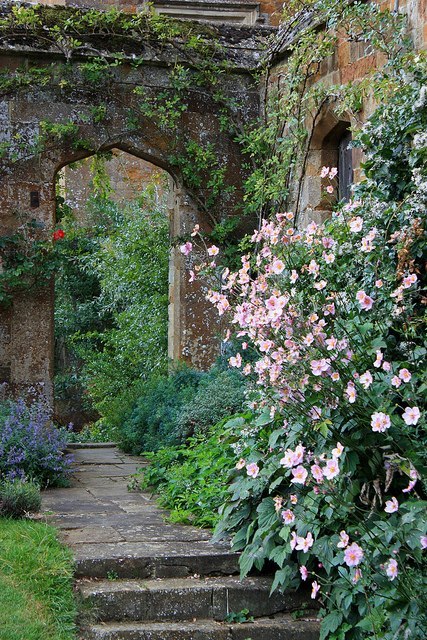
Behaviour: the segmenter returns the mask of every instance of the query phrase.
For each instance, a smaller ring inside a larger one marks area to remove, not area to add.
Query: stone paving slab
[[[84,600],[96,603],[96,615],[98,620],[107,621],[121,620],[182,621],[194,618],[205,619],[224,620],[229,612],[248,609],[255,618],[293,610],[299,607],[303,601],[302,596],[295,593],[281,593],[276,591],[269,597],[273,578],[259,577],[246,578],[243,582],[237,577],[222,577],[211,578],[172,578],[152,580],[83,581],[79,582],[79,591]]]
[[[137,472],[139,467],[135,464],[124,464],[116,463],[106,464],[103,462],[98,464],[94,462],[89,465],[80,465],[80,479],[95,477],[100,478],[104,477],[113,478],[118,476],[123,477],[129,476]]]
[[[131,475],[144,465],[144,460],[129,456],[121,452],[114,446],[91,449],[77,449],[72,451],[75,458],[70,488],[50,489],[43,492],[42,508],[51,522],[61,530],[61,539],[71,547],[75,555],[78,575],[105,577],[111,569],[126,577],[166,576],[185,576],[196,572],[198,565],[206,574],[224,571],[231,573],[237,572],[237,554],[232,554],[222,545],[212,545],[210,532],[194,527],[170,524],[165,521],[167,512],[159,508],[150,494],[146,492],[129,492],[127,488]]]
[[[92,526],[77,528],[67,529],[61,533],[61,539],[66,545],[73,546],[79,544],[84,544],[88,538],[93,542],[102,543],[107,543],[124,542],[125,538],[113,528],[109,526],[98,525],[100,526]]]

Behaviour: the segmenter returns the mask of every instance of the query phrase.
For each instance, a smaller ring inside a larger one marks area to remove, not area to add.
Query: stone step
[[[269,598],[272,580],[266,577],[251,577],[241,581],[236,576],[216,578],[197,578],[177,579],[135,580],[82,581],[79,585],[81,596],[90,606],[96,619],[103,622],[120,621],[149,621],[158,622],[169,621],[176,622],[200,619],[224,620],[229,613],[248,609],[250,615],[256,618],[294,610],[301,606],[302,597],[294,593],[274,593]]]
[[[147,543],[135,542],[95,544],[82,544],[74,546],[75,566],[75,577],[106,578],[112,574],[120,578],[184,578],[197,574],[201,576],[215,576],[236,574],[239,570],[238,565],[239,554],[230,552],[225,546],[213,545],[209,540],[191,541],[162,541]]]
[[[87,450],[90,449],[107,449],[116,450],[118,445],[114,442],[73,442],[67,444],[67,450],[71,451],[79,449]]]
[[[222,623],[209,620],[201,620],[196,622],[166,623],[110,623],[102,625],[93,625],[87,628],[83,636],[84,640],[249,640],[311,640],[319,640],[319,624],[314,615],[297,621],[286,615],[277,615],[270,618],[259,618],[252,623],[236,624]]]

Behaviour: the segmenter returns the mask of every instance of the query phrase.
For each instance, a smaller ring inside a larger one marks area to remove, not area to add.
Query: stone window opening
[[[292,201],[297,209],[298,223],[302,228],[311,221],[321,223],[330,216],[333,208],[340,201],[348,201],[351,196],[351,186],[354,181],[354,168],[358,159],[350,145],[351,139],[351,124],[349,120],[340,120],[331,108],[326,108],[314,127],[301,184],[300,195],[292,194]],[[337,168],[337,176],[332,180],[321,177],[322,167]],[[325,188],[332,185],[334,190],[332,194],[328,193]]]
[[[333,184],[335,188],[335,198],[328,200],[328,203],[321,204],[323,209],[330,210],[335,203],[341,201],[349,202],[351,195],[351,187],[354,181],[353,156],[353,152],[351,146],[352,137],[350,129],[350,123],[345,121],[339,121],[324,138],[322,144],[322,166],[336,167],[338,172]]]
[[[352,136],[350,131],[346,131],[339,141],[338,150],[338,200],[348,202],[351,197],[351,187],[354,181],[353,156],[351,145]]]

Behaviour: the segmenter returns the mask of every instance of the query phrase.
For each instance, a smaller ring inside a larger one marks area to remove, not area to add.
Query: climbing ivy
[[[221,114],[221,127],[231,130],[233,121],[240,127],[238,101],[234,98],[229,100],[225,91],[219,88],[223,75],[234,68],[225,49],[218,40],[214,29],[206,25],[177,21],[148,11],[129,16],[116,10],[104,11],[15,5],[0,18],[0,33],[5,40],[18,41],[57,55],[59,60],[52,64],[3,72],[0,76],[0,96],[7,96],[28,87],[44,87],[48,85],[63,95],[82,87],[97,86],[97,94],[93,96],[94,106],[90,113],[77,112],[67,123],[41,122],[40,133],[32,140],[20,141],[15,138],[0,147],[0,154],[6,160],[16,162],[38,154],[61,141],[70,143],[72,148],[93,151],[89,141],[80,136],[81,123],[104,123],[109,115],[106,103],[115,79],[116,68],[126,65],[137,68],[146,64],[146,51],[154,52],[165,61],[170,70],[169,85],[159,92],[142,85],[135,87],[134,94],[138,99],[127,115],[129,131],[137,131],[142,125],[142,118],[149,117],[154,127],[172,134],[169,152],[171,165],[181,169],[184,185],[191,191],[198,190],[198,205],[209,214],[213,225],[221,219],[221,211],[214,211],[220,204],[219,196],[225,190],[224,169],[221,165],[221,148],[212,149],[212,144],[185,140],[178,124],[193,94],[208,94]],[[202,189],[208,174],[210,178],[207,196]],[[137,55],[135,51],[140,50],[143,42],[143,52]]]
[[[41,121],[38,135],[32,140],[16,137],[0,146],[0,156],[8,163],[18,162],[64,142],[74,149],[92,153],[91,143],[80,134],[85,124],[106,124],[108,117],[108,103],[118,69],[125,65],[138,69],[146,64],[146,51],[155,53],[170,69],[168,86],[158,92],[141,85],[134,87],[135,103],[128,109],[127,126],[130,133],[138,131],[147,119],[169,140],[168,159],[213,226],[231,258],[236,255],[236,221],[224,226],[222,203],[234,188],[226,183],[227,168],[223,165],[221,146],[203,140],[185,139],[179,123],[188,110],[190,101],[201,93],[211,99],[222,130],[239,144],[246,160],[243,170],[246,175],[243,199],[238,213],[261,219],[272,210],[285,209],[292,205],[298,217],[302,189],[313,132],[326,105],[333,105],[335,112],[357,116],[367,95],[379,98],[384,94],[384,78],[391,82],[396,69],[404,68],[404,57],[408,49],[405,17],[381,10],[378,5],[340,0],[292,0],[287,4],[282,25],[266,47],[258,68],[252,70],[253,82],[264,88],[259,117],[245,123],[242,106],[232,92],[226,90],[223,80],[235,67],[230,51],[219,42],[215,28],[204,24],[173,20],[149,11],[131,15],[114,10],[106,11],[14,5],[0,16],[0,35],[7,41],[22,42],[56,55],[57,61],[1,72],[0,77],[0,97],[15,94],[30,86],[51,88],[64,96],[91,86],[97,86],[91,110],[77,113],[64,123]],[[321,67],[335,51],[343,33],[350,42],[362,42],[372,54],[380,51],[385,68],[380,76],[375,71],[361,80],[344,85],[329,84],[321,80]],[[26,252],[14,236],[2,242],[9,247],[15,247],[17,263]],[[36,250],[35,260],[51,260],[54,253],[44,247]],[[8,281],[7,270],[1,275],[9,290],[15,277],[12,270]],[[137,55],[142,43],[145,49]]]

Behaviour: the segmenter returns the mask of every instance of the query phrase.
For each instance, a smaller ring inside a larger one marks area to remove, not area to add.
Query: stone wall
[[[376,106],[371,97],[364,101],[361,111],[357,115],[357,120],[351,114],[338,116],[335,112],[332,104],[327,105],[316,118],[315,122],[307,121],[307,131],[313,131],[299,203],[300,223],[303,227],[311,220],[319,222],[327,216],[332,206],[332,201],[326,202],[324,196],[324,182],[320,176],[320,171],[323,166],[338,167],[338,148],[343,135],[352,126],[359,127],[370,115]],[[344,35],[340,40],[334,54],[323,61],[318,73],[312,82],[318,82],[328,86],[338,86],[362,79],[384,63],[380,54],[374,54],[365,43],[350,42]],[[411,36],[416,50],[427,49],[427,0],[405,0],[397,4],[399,11],[408,15],[408,32]],[[298,29],[277,47],[276,60],[270,79],[270,87],[280,87],[280,78],[286,74],[286,60],[288,48],[298,33]],[[360,166],[363,158],[359,149],[353,149],[351,153],[355,183],[362,178]],[[394,10],[396,6],[395,0],[381,3],[382,8]],[[292,199],[294,206],[298,198],[293,192]],[[302,19],[300,23],[304,26],[310,21]],[[279,30],[278,42],[281,41]]]
[[[158,13],[169,15],[175,18],[199,20],[215,22],[227,22],[235,24],[243,24],[252,25],[259,22],[278,25],[282,8],[282,2],[275,0],[245,0],[152,0],[150,6]],[[134,13],[147,10],[149,3],[145,0],[40,0],[40,4],[66,6],[84,8],[109,9],[113,7],[128,13]]]
[[[34,141],[39,131],[40,121],[47,118],[55,123],[75,122],[87,148],[79,148],[67,139],[54,140],[34,156],[17,150],[17,156],[11,162],[1,162],[0,203],[0,235],[11,235],[28,220],[36,220],[43,235],[49,238],[55,223],[55,176],[62,167],[98,152],[117,149],[148,162],[168,172],[173,184],[170,203],[172,236],[189,234],[196,223],[203,230],[210,231],[212,223],[209,213],[201,205],[204,199],[206,179],[198,190],[188,189],[178,169],[170,163],[169,152],[177,147],[176,132],[163,129],[148,118],[141,116],[138,128],[129,130],[129,110],[136,107],[138,99],[134,92],[135,86],[147,86],[151,92],[162,92],[169,83],[168,51],[147,49],[145,65],[136,69],[126,65],[116,69],[114,78],[108,82],[108,93],[103,96],[104,86],[94,88],[79,80],[79,70],[74,66],[75,79],[66,90],[58,85],[34,86],[3,97],[0,101],[0,141]],[[7,382],[18,392],[35,385],[42,386],[48,396],[52,398],[53,334],[53,287],[36,284],[33,288],[15,297],[12,307],[0,311],[0,371],[3,381]],[[205,299],[206,285],[188,282],[188,262],[178,250],[173,250],[171,257],[171,273],[169,323],[169,354],[174,359],[182,358],[199,368],[206,368],[217,356],[219,351],[217,315]],[[220,153],[221,162],[225,168],[225,188],[216,205],[221,216],[236,215],[240,208],[242,189],[243,161],[238,144],[222,129],[216,104],[208,91],[197,88],[189,91],[187,109],[177,124],[181,140],[213,145]],[[223,90],[235,96],[242,104],[241,117],[250,119],[258,113],[258,91],[245,67],[252,67],[255,52],[253,32],[243,28],[226,27],[217,31],[217,38],[224,41],[231,36],[233,43],[230,56],[238,60],[237,70],[224,77]],[[0,67],[11,69],[33,64],[37,61],[61,62],[61,57],[55,53],[25,46],[21,52],[15,36],[11,46],[4,39],[0,49]],[[102,100],[107,106],[107,114],[101,123],[91,119],[92,108]],[[140,52],[141,43],[135,41],[136,53]],[[108,40],[101,46],[108,48]]]
[[[155,186],[157,196],[160,201],[167,190],[168,177],[165,171],[142,159],[128,154],[122,151],[113,149],[109,158],[105,160],[104,167],[111,191],[109,197],[113,202],[120,203],[132,201],[137,198],[148,184]],[[87,158],[76,164],[63,167],[58,175],[61,194],[64,198],[66,203],[72,208],[77,219],[83,222],[86,220],[86,213],[87,201],[93,193],[93,187],[92,182],[93,176],[91,167],[93,159]]]

